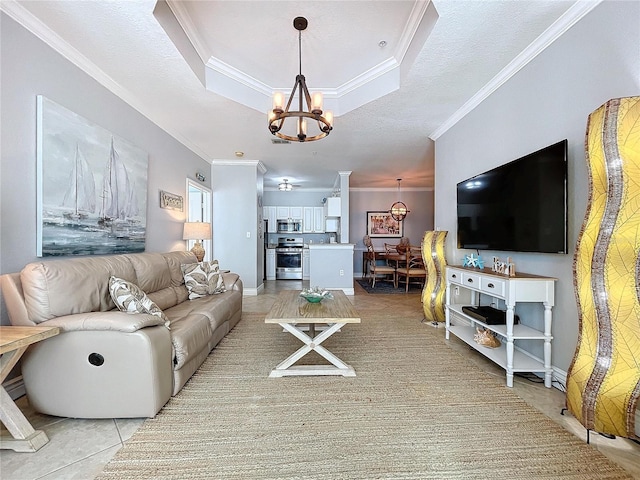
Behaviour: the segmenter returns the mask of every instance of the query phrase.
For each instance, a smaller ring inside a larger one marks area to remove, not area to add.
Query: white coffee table
[[[321,345],[328,338],[349,323],[360,323],[361,320],[351,303],[341,290],[332,291],[333,299],[325,299],[319,303],[310,303],[300,296],[300,290],[288,290],[280,292],[276,301],[265,319],[265,323],[279,324],[286,331],[298,338],[304,345],[274,368],[270,373],[269,377],[278,377],[298,375],[330,375],[355,376],[355,370]],[[332,365],[293,365],[311,351],[315,351],[329,361]],[[316,335],[316,324],[325,324],[329,326],[323,329]],[[308,325],[308,335],[301,325]]]

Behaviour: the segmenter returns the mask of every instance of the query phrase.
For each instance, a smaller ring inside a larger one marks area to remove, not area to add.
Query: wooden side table
[[[0,449],[11,449],[17,452],[35,452],[50,441],[43,431],[35,430],[2,385],[6,377],[30,345],[61,333],[57,327],[0,326],[0,419],[12,436],[12,438],[5,436],[0,437]]]

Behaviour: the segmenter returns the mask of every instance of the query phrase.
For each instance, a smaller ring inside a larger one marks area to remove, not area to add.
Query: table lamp
[[[207,239],[211,239],[211,224],[207,222],[185,222],[183,233],[183,240],[195,240],[195,244],[191,250],[195,255],[199,263],[204,259],[205,251],[200,241]]]

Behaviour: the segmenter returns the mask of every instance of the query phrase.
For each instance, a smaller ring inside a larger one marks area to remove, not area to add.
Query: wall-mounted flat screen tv
[[[568,253],[567,232],[567,139],[464,181],[457,184],[457,232],[458,248],[522,252]]]

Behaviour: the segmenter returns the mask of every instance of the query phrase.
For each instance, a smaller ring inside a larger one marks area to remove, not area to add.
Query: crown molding
[[[197,30],[190,15],[182,2],[173,0],[164,0],[170,9],[173,15],[181,27],[202,61],[204,64],[209,56],[207,52],[206,43],[202,39]]]
[[[482,88],[439,127],[430,134],[429,138],[435,141],[443,134],[451,128],[523,68],[572,27],[576,23],[604,0],[578,0],[560,17]]]
[[[393,192],[398,193],[398,187],[350,187],[349,190],[351,192],[378,192],[376,193],[385,192]],[[401,187],[401,193],[408,192],[433,192],[435,188],[431,187]]]
[[[258,80],[253,77],[215,57],[211,57],[206,63],[206,67],[225,76],[231,80],[248,87],[264,95],[270,99],[276,89],[273,88]],[[211,91],[215,91],[212,86],[206,85]]]
[[[414,4],[408,20],[400,37],[394,56],[398,64],[401,64],[410,48],[422,21],[431,2],[431,0],[417,0]]]
[[[290,191],[283,191],[283,195],[284,194],[295,192],[311,193],[315,192],[320,193],[327,195],[333,190],[329,187],[325,188],[311,187],[312,188],[302,187],[295,187]],[[268,192],[281,192],[277,187],[264,187],[263,191]]]
[[[261,160],[244,160],[222,159],[215,159],[211,161],[211,166],[248,166],[255,167],[259,172],[263,174],[267,172],[267,168]]]
[[[366,71],[360,74],[336,88],[331,88],[319,89],[329,97],[337,99],[355,90],[363,87],[386,74],[400,68],[400,65],[395,57],[391,57],[372,67]],[[396,90],[400,87],[399,77],[388,93]]]
[[[1,0],[0,5],[0,10],[6,14],[50,47],[64,58],[80,69],[147,119],[205,161],[210,163],[205,152],[181,135],[167,128],[147,114],[145,106],[128,90],[113,79],[101,69],[42,22],[24,7],[14,0]]]
[[[402,63],[416,60],[406,53],[417,46],[412,44],[419,39],[423,19],[431,4],[431,0],[415,0],[411,13],[403,31],[397,48],[392,56],[336,87],[315,87],[314,91],[322,92],[325,100],[325,107],[333,112],[335,117],[343,115],[369,102],[391,93],[399,89]],[[169,7],[188,40],[201,58],[207,72],[203,84],[208,90],[242,104],[263,113],[274,91],[286,91],[290,89],[270,86],[211,54],[211,47],[207,45],[184,4],[176,0],[163,0]],[[172,32],[165,31],[171,39]],[[404,65],[405,70],[411,66]]]

